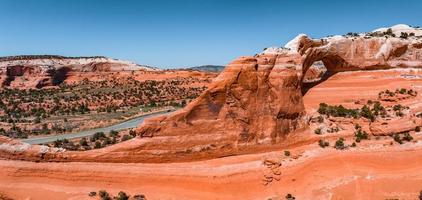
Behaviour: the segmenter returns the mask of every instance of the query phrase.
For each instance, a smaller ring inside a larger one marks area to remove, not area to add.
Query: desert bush
[[[129,130],[129,135],[133,136],[131,137],[136,137],[136,131],[135,131],[132,129]]]
[[[324,118],[322,116],[318,116],[317,119],[317,120],[319,123],[323,123],[324,122]]]
[[[88,195],[91,197],[96,196],[98,194],[94,191],[91,192],[90,191]]]
[[[112,199],[107,191],[103,190],[100,190],[98,193],[99,196],[101,200],[110,200]]]
[[[339,117],[350,117],[357,118],[359,115],[359,113],[357,109],[348,109],[341,105],[333,105],[335,106],[328,105],[325,103],[320,103],[318,111],[320,114],[324,114],[328,116]]]
[[[82,138],[79,142],[80,145],[83,146],[88,146],[88,144],[86,138]]]
[[[289,193],[289,195],[288,193],[285,197],[286,200],[295,200],[296,199],[293,195]]]
[[[146,200],[146,199],[145,195],[142,194],[138,194],[133,196],[134,200]]]
[[[403,144],[403,141],[401,139],[399,134],[394,134],[393,138],[394,140],[395,141],[400,144]]]
[[[314,133],[318,135],[320,135],[322,133],[321,128],[318,128],[314,130]]]
[[[344,143],[344,138],[340,138],[335,142],[335,146],[333,146],[337,149],[342,150],[346,148],[345,144]]]
[[[407,32],[401,32],[400,38],[407,39],[409,35],[408,34]]]
[[[359,143],[361,140],[365,140],[369,138],[367,133],[365,132],[367,131],[362,131],[360,128],[356,130],[355,133],[355,141]]]
[[[413,140],[413,137],[408,133],[410,132],[406,132],[405,134],[404,132],[404,135],[402,139],[403,140],[408,141],[409,142]]]
[[[365,105],[361,108],[361,112],[360,113],[362,117],[369,119],[372,121],[376,120],[375,119],[375,115],[372,112],[370,108],[366,105]]]
[[[318,140],[320,141],[318,142],[320,147],[324,148],[329,146],[329,142],[325,141],[321,139],[322,140]]]
[[[290,156],[291,155],[290,151],[286,151],[288,150],[284,151],[284,155],[286,156]]]
[[[106,135],[102,132],[97,132],[92,136],[91,137],[91,142],[93,142],[97,140],[106,138]]]
[[[113,199],[120,200],[128,200],[129,198],[129,197],[125,192],[121,191],[120,191],[117,196],[118,197],[116,197]]]
[[[120,132],[113,130],[112,129],[109,133],[110,138],[111,137],[115,137],[119,135],[117,134]]]
[[[94,148],[101,148],[102,146],[100,141],[95,141],[94,146]]]
[[[361,129],[361,126],[359,124],[355,124],[355,128],[356,130]]]
[[[125,136],[124,134],[121,140],[121,141],[125,141],[133,138],[129,135],[125,134]]]

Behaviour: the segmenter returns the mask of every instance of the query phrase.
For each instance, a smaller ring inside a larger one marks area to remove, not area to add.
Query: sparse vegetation
[[[112,199],[107,191],[103,190],[100,190],[98,193],[99,196],[101,200],[110,200]]]
[[[121,191],[120,191],[117,196],[118,197],[114,197],[114,199],[119,200],[128,200],[130,196],[128,196],[125,192]]]
[[[97,195],[98,194],[94,191],[92,191],[87,195],[91,197],[92,197]]]
[[[320,103],[318,111],[318,113],[323,114],[328,116],[339,117],[350,117],[357,118],[359,115],[359,111],[356,109],[348,109],[342,106],[343,105],[338,105],[332,106],[325,103]]]
[[[329,142],[325,141],[321,139],[320,139],[318,143],[321,148],[324,148],[329,146]]]
[[[399,134],[394,134],[393,138],[394,140],[395,141],[400,144],[403,144],[403,141],[401,139]]]
[[[417,96],[417,91],[411,90],[413,89],[399,88],[401,89],[397,89],[393,92],[387,89],[387,90],[379,92],[378,94],[378,98],[381,100],[386,101],[394,101],[394,98],[399,97],[399,96],[403,98],[403,97],[405,98],[409,97],[413,97]]]
[[[413,137],[408,133],[410,132],[405,132],[403,138],[401,138],[405,141],[408,141],[409,142],[413,140]]]
[[[284,151],[284,155],[288,157],[291,155],[290,151],[286,151],[288,150]]]
[[[345,144],[344,143],[344,138],[340,138],[335,142],[335,146],[334,147],[339,150],[342,150],[346,148]]]
[[[407,142],[409,142],[413,140],[413,138],[410,134],[409,132],[405,132],[404,134],[403,132],[403,137],[400,136],[400,134],[394,134],[393,137],[394,141],[400,144],[402,144],[406,141]]]
[[[354,132],[355,138],[355,140],[358,144],[361,140],[365,140],[369,139],[368,133],[367,132],[362,130],[360,125],[356,124],[355,127],[355,134]]]
[[[321,128],[318,128],[314,130],[314,133],[318,135],[320,135],[322,132]]]
[[[125,130],[120,132],[113,130],[111,130],[107,135],[103,132],[98,132],[93,135],[90,137],[84,137],[79,139],[75,139],[71,141],[66,139],[62,140],[57,140],[53,142],[50,146],[59,147],[69,150],[78,150],[80,151],[93,149],[93,148],[97,149],[105,147],[114,144],[125,141],[132,138],[136,136],[136,132],[131,129],[132,130]],[[128,133],[130,134],[125,134]]]
[[[318,116],[317,119],[317,120],[319,123],[323,123],[324,122],[324,118],[322,116]]]
[[[87,79],[71,85],[63,83],[54,88],[34,89],[30,89],[26,90],[6,88],[0,90],[0,122],[5,122],[20,127],[20,130],[13,130],[9,127],[4,127],[5,131],[2,135],[14,138],[25,138],[29,135],[48,134],[59,134],[71,132],[75,129],[79,127],[73,120],[67,120],[83,115],[93,120],[97,120],[95,116],[107,114],[112,117],[118,116],[117,113],[121,116],[127,111],[132,111],[127,115],[132,115],[140,112],[139,107],[145,108],[145,110],[167,106],[180,107],[186,105],[187,101],[195,98],[207,88],[203,86],[191,86],[195,83],[205,82],[206,80],[190,77],[179,77],[167,80],[157,81],[153,80],[139,81],[131,77],[127,77],[109,80],[97,81],[91,81]],[[42,129],[43,124],[46,124],[46,128]],[[31,127],[29,130],[23,127]]]
[[[286,200],[295,200],[296,199],[293,195],[289,193],[289,195],[288,193],[285,197]]]
[[[361,109],[348,109],[341,105],[333,105],[335,106],[324,104],[326,103],[321,103],[319,106],[318,112],[321,114],[327,115],[328,117],[332,116],[335,117],[356,118],[363,117],[368,119],[374,122],[377,116],[381,116],[381,117],[386,115],[386,109],[382,106],[380,102],[376,101],[377,102],[369,101],[368,100],[368,105],[364,105]]]
[[[409,35],[407,32],[401,32],[400,38],[405,39],[407,39]]]
[[[114,197],[109,194],[106,190],[100,190],[98,193],[98,197],[99,196],[101,200],[128,200],[130,197],[131,196],[126,193],[127,192],[121,191],[115,196]],[[137,194],[133,196],[133,199],[138,200],[146,200],[146,199],[145,195],[141,194]],[[90,192],[88,195],[91,197],[95,197],[97,194],[96,192]]]

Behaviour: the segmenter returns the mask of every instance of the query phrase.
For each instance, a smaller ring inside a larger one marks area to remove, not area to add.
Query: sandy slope
[[[133,194],[142,193],[151,199],[266,199],[270,197],[283,196],[288,193],[292,193],[299,199],[383,199],[388,198],[415,199],[422,188],[422,143],[408,145],[387,147],[372,151],[357,149],[345,151],[339,151],[332,149],[320,149],[315,145],[304,151],[297,149],[292,150],[294,156],[299,152],[304,152],[296,159],[286,158],[282,161],[280,181],[275,181],[265,186],[262,181],[264,174],[268,174],[268,170],[262,163],[265,158],[274,159],[281,156],[283,152],[274,152],[261,154],[230,157],[200,162],[164,164],[127,164],[77,163],[36,163],[16,161],[0,161],[0,192],[17,199],[25,199],[29,197],[33,199],[89,199],[87,192],[103,189],[116,193],[120,190],[125,190]]]

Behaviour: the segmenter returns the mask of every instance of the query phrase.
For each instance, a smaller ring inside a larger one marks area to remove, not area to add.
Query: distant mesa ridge
[[[0,57],[0,61],[5,61],[20,60],[24,60],[41,59],[91,59],[100,58],[107,59],[107,57],[103,56],[83,56],[71,57],[56,55],[18,55],[14,56],[8,56]]]
[[[224,70],[225,66],[219,65],[203,65],[199,66],[196,66],[188,68],[186,69],[192,70],[208,72],[220,72]]]
[[[17,56],[10,56],[0,57],[0,87],[25,88],[41,88],[47,86],[54,86],[66,81],[69,78],[80,75],[81,73],[92,72],[98,73],[107,72],[138,71],[160,71],[158,68],[142,65],[129,61],[110,58],[103,56],[92,56],[70,57],[55,55],[19,55]]]

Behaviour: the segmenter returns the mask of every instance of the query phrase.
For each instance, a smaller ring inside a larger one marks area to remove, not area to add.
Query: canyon
[[[88,192],[104,189],[116,193],[123,188],[132,193],[141,192],[151,199],[221,199],[245,198],[250,199],[283,199],[291,194],[300,199],[417,199],[422,187],[422,169],[419,164],[422,152],[420,128],[422,124],[422,107],[420,95],[422,91],[422,29],[404,25],[398,25],[379,29],[366,33],[350,33],[343,35],[314,39],[304,34],[299,35],[283,47],[270,47],[255,55],[241,57],[231,62],[210,82],[199,96],[174,113],[164,116],[148,119],[135,130],[137,137],[123,142],[99,149],[84,151],[70,151],[60,148],[28,144],[0,135],[0,184],[0,193],[11,198],[24,199],[31,196],[35,199],[42,199],[47,192],[50,198],[89,199]],[[144,67],[139,73],[144,75],[178,73],[187,74],[205,72],[166,72]],[[5,67],[6,80],[8,76],[22,76],[30,71]],[[51,86],[54,78],[42,81],[29,81],[34,83],[22,87]],[[110,73],[114,68],[108,66],[94,67],[90,65],[88,74],[104,70]],[[78,80],[78,76],[71,77],[62,81]],[[12,80],[8,87],[17,86]],[[85,65],[76,69],[86,69]]]

